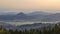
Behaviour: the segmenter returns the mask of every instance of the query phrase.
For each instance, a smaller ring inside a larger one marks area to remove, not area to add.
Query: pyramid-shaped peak
[[[21,12],[16,15],[26,15],[22,12]]]

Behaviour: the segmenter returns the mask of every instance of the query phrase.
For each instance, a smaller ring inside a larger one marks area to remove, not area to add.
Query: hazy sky
[[[35,9],[38,10],[36,9],[40,10],[55,10],[53,12],[56,10],[60,10],[60,0],[0,0],[0,9],[12,9],[12,10],[16,9],[27,10],[33,10]],[[56,11],[59,12],[60,12],[60,11]],[[51,12],[52,11],[50,11],[50,12]]]

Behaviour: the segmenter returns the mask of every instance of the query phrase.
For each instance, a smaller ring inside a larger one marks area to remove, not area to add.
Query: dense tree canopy
[[[10,30],[12,29],[8,30],[7,30],[1,27],[0,30],[0,34],[60,34],[60,26],[56,24],[54,28],[50,29],[49,29],[45,27],[44,26],[43,30],[39,29],[32,29],[28,30],[26,29],[22,31],[14,30],[16,31]]]

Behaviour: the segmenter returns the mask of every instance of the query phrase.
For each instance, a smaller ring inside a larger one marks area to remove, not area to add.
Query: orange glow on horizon
[[[4,8],[15,9],[23,9],[23,10],[27,9],[31,10],[32,9],[53,9],[60,10],[60,0],[0,0],[0,8]]]

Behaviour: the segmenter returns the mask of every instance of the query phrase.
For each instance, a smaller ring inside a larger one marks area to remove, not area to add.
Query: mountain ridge
[[[18,20],[18,21],[22,20],[27,21],[34,20],[47,21],[60,21],[60,13],[52,14],[47,15],[42,13],[42,14],[38,12],[37,13],[35,12],[37,14],[32,15],[33,13],[29,15],[22,12],[19,13],[15,14],[17,15],[0,15],[0,22],[1,20],[3,21],[7,20],[5,21],[12,20]]]

